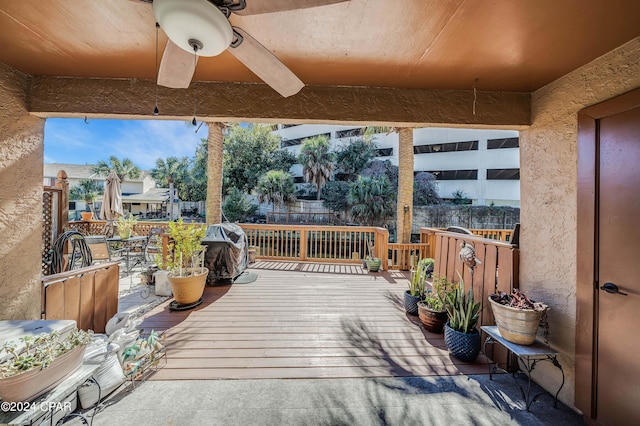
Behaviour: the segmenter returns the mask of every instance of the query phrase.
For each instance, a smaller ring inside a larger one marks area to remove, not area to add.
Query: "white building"
[[[129,178],[124,181],[121,186],[124,213],[131,213],[135,215],[153,213],[160,217],[166,214],[165,210],[169,197],[169,188],[156,188],[156,182],[147,171],[141,171],[140,177],[135,179]],[[93,165],[84,165],[60,163],[44,164],[44,186],[55,186],[58,171],[63,170],[67,173],[70,188],[74,187],[83,179],[94,179],[104,188],[106,177],[92,173]],[[84,211],[86,207],[82,200],[70,200],[69,211],[72,216],[77,212]],[[95,210],[99,213],[99,208],[103,195],[99,195],[96,200]],[[174,209],[179,213],[179,208]]]
[[[455,191],[461,191],[477,205],[501,205],[520,206],[519,155],[519,132],[509,130],[459,129],[445,128],[422,128],[414,130],[414,173],[425,171],[433,173],[437,179],[439,194],[442,198],[453,198]],[[304,139],[319,135],[324,135],[330,138],[334,151],[360,135],[362,127],[320,124],[305,124],[303,125],[279,125],[275,133],[282,137],[282,147],[297,155]],[[376,133],[374,140],[378,149],[378,158],[382,160],[390,160],[393,164],[398,165],[398,133]],[[301,182],[302,166],[296,165],[290,170],[296,178],[296,182]]]

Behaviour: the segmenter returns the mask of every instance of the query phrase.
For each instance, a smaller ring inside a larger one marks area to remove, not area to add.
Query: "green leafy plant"
[[[137,218],[130,214],[127,218],[123,217],[118,218],[117,222],[118,232],[122,238],[127,237],[134,233],[134,228],[138,221]]]
[[[445,303],[449,318],[449,326],[455,330],[466,334],[473,333],[479,319],[479,315],[481,308],[481,302],[475,302],[474,298],[473,289],[469,288],[468,292],[465,292],[465,287],[464,282],[458,271],[460,280],[457,285],[447,295]]]
[[[192,224],[185,224],[181,218],[178,221],[169,223],[168,232],[170,238],[169,249],[169,253],[164,264],[166,269],[170,271],[171,275],[175,277],[185,277],[193,275],[200,272],[193,269],[202,267],[204,254],[202,242],[206,232],[205,226]]]
[[[434,260],[430,258],[426,258],[420,260],[415,271],[413,271],[412,278],[409,284],[409,291],[412,297],[420,297],[422,300],[425,296],[425,292],[427,279],[430,274],[433,270]]]
[[[428,290],[424,298],[424,302],[428,308],[434,311],[442,312],[446,310],[446,303],[448,294],[453,290],[454,284],[445,277],[434,276],[432,284],[432,289]]]
[[[92,333],[76,329],[62,339],[57,331],[41,334],[35,337],[31,336],[25,336],[19,339],[23,344],[19,346],[15,341],[7,341],[0,352],[0,358],[5,358],[0,364],[0,377],[5,378],[15,376],[34,369],[42,369],[46,368],[57,358],[62,355],[79,346],[85,345],[91,341]]]

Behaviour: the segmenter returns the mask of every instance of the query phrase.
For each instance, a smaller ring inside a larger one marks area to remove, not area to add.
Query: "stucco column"
[[[0,62],[0,97],[2,104],[0,108],[0,235],[4,236],[0,247],[0,319],[40,319],[41,278],[43,189],[43,142],[44,120],[27,114],[27,93],[29,77]]]
[[[221,123],[208,123],[209,132],[208,139],[207,187],[206,212],[206,223],[211,224],[220,223],[222,220],[222,184],[223,162],[223,135],[224,125]]]
[[[413,198],[414,168],[413,135],[413,128],[402,128],[398,130],[399,136],[398,162],[399,166],[397,206],[397,243],[410,243],[412,222]]]

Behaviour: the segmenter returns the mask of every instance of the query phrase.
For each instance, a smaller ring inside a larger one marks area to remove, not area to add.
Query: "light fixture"
[[[194,51],[192,42],[196,41],[200,46],[196,53],[199,56],[214,56],[218,55],[227,49],[233,40],[233,31],[227,17],[215,6],[207,0],[153,0],[153,11],[157,21],[172,42],[184,50],[190,52]]]
[[[441,150],[441,146],[439,145],[433,145],[433,148],[432,146],[433,151],[438,152]]]
[[[194,55],[194,69],[197,62],[197,54],[198,50],[202,48],[202,44],[197,40],[190,39],[189,41],[193,49]],[[193,106],[194,112],[194,116],[192,121],[192,125],[195,127],[197,125],[196,116],[196,100],[197,102],[196,93],[196,86],[194,81],[193,83],[193,100],[194,104]]]
[[[156,21],[155,27],[156,26],[155,52],[155,84],[156,82],[155,91],[155,106],[153,112],[154,117],[159,115],[158,100],[158,82],[157,84],[158,76],[158,39],[159,25]]]

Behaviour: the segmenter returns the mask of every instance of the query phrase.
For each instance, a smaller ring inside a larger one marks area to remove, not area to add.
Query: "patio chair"
[[[102,235],[94,235],[90,236],[86,236],[85,241],[89,247],[91,251],[93,264],[100,262],[112,261],[112,256],[122,255],[122,249],[115,249],[111,248],[106,238],[106,236]]]

